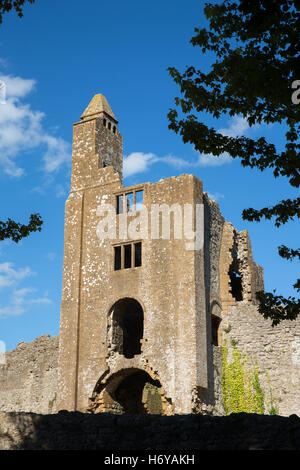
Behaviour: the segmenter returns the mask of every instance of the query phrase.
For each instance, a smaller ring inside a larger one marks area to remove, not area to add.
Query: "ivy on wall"
[[[259,373],[257,364],[250,370],[248,363],[247,358],[243,356],[237,348],[236,343],[232,341],[232,361],[229,363],[229,349],[225,340],[222,347],[222,384],[223,406],[226,414],[243,412],[250,413],[264,414],[264,394],[259,381]]]

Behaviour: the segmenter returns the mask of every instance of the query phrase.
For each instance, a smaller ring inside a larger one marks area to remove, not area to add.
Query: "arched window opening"
[[[113,126],[113,132],[115,135],[116,131],[116,126]]]
[[[134,299],[126,298],[118,301],[112,308],[112,336],[111,340],[113,349],[127,358],[132,358],[136,355],[141,354],[141,340],[143,337],[143,323],[144,319],[143,310],[140,304]]]
[[[111,124],[112,123],[108,122],[108,129],[111,130]]]
[[[105,118],[103,120],[103,126],[106,127],[106,124],[107,122]]]
[[[211,318],[211,326],[212,344],[215,346],[219,346],[219,329],[221,321],[222,320],[218,317],[214,315],[212,315]]]
[[[238,301],[242,301],[243,299],[242,274],[240,273],[238,260],[233,260],[228,272],[230,279],[231,293],[235,300]]]

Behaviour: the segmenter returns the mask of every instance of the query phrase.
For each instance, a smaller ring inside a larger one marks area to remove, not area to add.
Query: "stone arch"
[[[122,298],[114,303],[109,312],[108,321],[107,338],[109,349],[123,355],[127,358],[132,358],[136,355],[141,354],[141,342],[143,338],[144,326],[144,311],[142,306],[136,299],[130,298]]]
[[[97,383],[90,401],[88,411],[92,413],[108,412],[118,414],[168,414],[168,410],[170,406],[169,401],[166,399],[164,391],[158,378],[154,377],[144,370],[137,368],[122,369],[115,373],[109,376],[104,374]]]

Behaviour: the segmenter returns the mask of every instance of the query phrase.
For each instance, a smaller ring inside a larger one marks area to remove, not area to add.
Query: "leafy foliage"
[[[231,413],[238,413],[242,412],[264,414],[264,394],[259,381],[259,373],[257,365],[255,367],[251,372],[248,368],[246,359],[237,348],[235,344],[232,344],[232,361],[229,363],[229,351],[225,341],[222,347],[222,390],[224,411],[227,415]]]
[[[23,13],[22,9],[25,2],[27,1],[32,4],[36,1],[34,0],[0,0],[0,24],[2,23],[3,19],[3,13],[11,11],[14,8],[19,17],[23,17]]]
[[[10,239],[16,243],[17,243],[23,238],[27,237],[31,232],[41,231],[41,227],[43,223],[40,214],[31,214],[28,225],[21,224],[14,221],[9,218],[6,222],[0,221],[0,241],[3,241],[5,239]]]
[[[291,98],[293,81],[300,78],[299,42],[300,16],[297,10],[297,0],[225,0],[218,4],[205,3],[204,11],[209,24],[209,29],[195,29],[195,35],[191,40],[192,45],[200,47],[203,53],[214,53],[216,59],[208,73],[190,66],[181,74],[174,66],[168,69],[171,76],[180,87],[181,97],[175,98],[177,109],[171,109],[168,114],[169,128],[181,135],[184,142],[193,144],[196,150],[202,153],[218,156],[227,151],[233,158],[240,158],[243,167],[257,168],[261,171],[271,169],[275,178],[280,176],[287,178],[291,186],[297,189],[300,185],[299,145],[299,125],[300,107],[294,104]],[[243,136],[232,137],[218,133],[215,129],[204,124],[196,114],[203,112],[210,113],[215,119],[227,114],[231,116],[240,115],[247,120],[250,127],[256,124],[267,123],[280,123],[286,127],[283,151],[278,151],[273,143],[262,137],[255,139]],[[269,293],[258,292],[259,310],[266,318],[271,318],[274,325],[283,319],[294,319],[300,314],[300,303],[293,297],[286,298]],[[242,215],[245,220],[258,221],[275,218],[276,227],[300,217],[300,198],[283,200],[271,207],[266,207],[259,210],[251,208],[244,210]],[[283,244],[279,249],[279,255],[286,259],[299,258],[299,250],[286,248]],[[300,292],[300,279],[292,286]]]

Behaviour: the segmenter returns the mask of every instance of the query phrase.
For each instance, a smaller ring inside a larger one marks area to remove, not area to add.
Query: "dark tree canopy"
[[[14,8],[17,13],[19,17],[23,17],[23,13],[22,11],[24,3],[28,2],[32,4],[33,2],[34,4],[35,0],[0,0],[0,24],[2,23],[3,19],[3,14],[12,10]]]
[[[291,186],[298,188],[300,184],[299,145],[299,128],[300,106],[292,101],[293,81],[300,80],[299,33],[300,29],[299,0],[225,0],[216,4],[206,3],[204,10],[210,28],[195,29],[195,35],[191,40],[192,45],[199,47],[203,53],[210,52],[215,53],[215,60],[208,74],[190,65],[182,74],[176,68],[169,68],[170,75],[180,87],[182,97],[174,99],[178,109],[171,109],[168,115],[170,129],[180,134],[185,143],[192,143],[199,152],[218,156],[227,151],[233,158],[240,158],[243,167],[257,168],[261,171],[272,169],[275,178],[280,176],[287,178]],[[202,112],[207,112],[216,118],[226,114],[230,116],[239,115],[247,119],[249,126],[262,123],[279,123],[284,125],[286,129],[282,151],[277,150],[275,145],[262,137],[255,140],[244,136],[231,137],[220,134],[212,127],[206,126],[196,114]],[[259,292],[257,296],[259,303],[259,311],[275,325],[283,319],[294,319],[300,314],[300,300],[293,297],[286,298],[271,293]],[[250,221],[257,221],[274,218],[276,228],[291,220],[300,219],[300,198],[281,200],[272,207],[257,209],[250,208],[243,211],[243,219]],[[300,249],[292,249],[283,245],[278,248],[279,255],[288,260],[297,260],[300,256]],[[299,292],[300,290],[300,278],[293,286]]]
[[[31,214],[30,216],[29,223],[26,225],[16,222],[10,219],[10,218],[5,222],[0,221],[0,242],[6,239],[10,239],[16,243],[17,243],[23,238],[27,237],[31,232],[41,231],[41,227],[43,223],[40,214]]]

